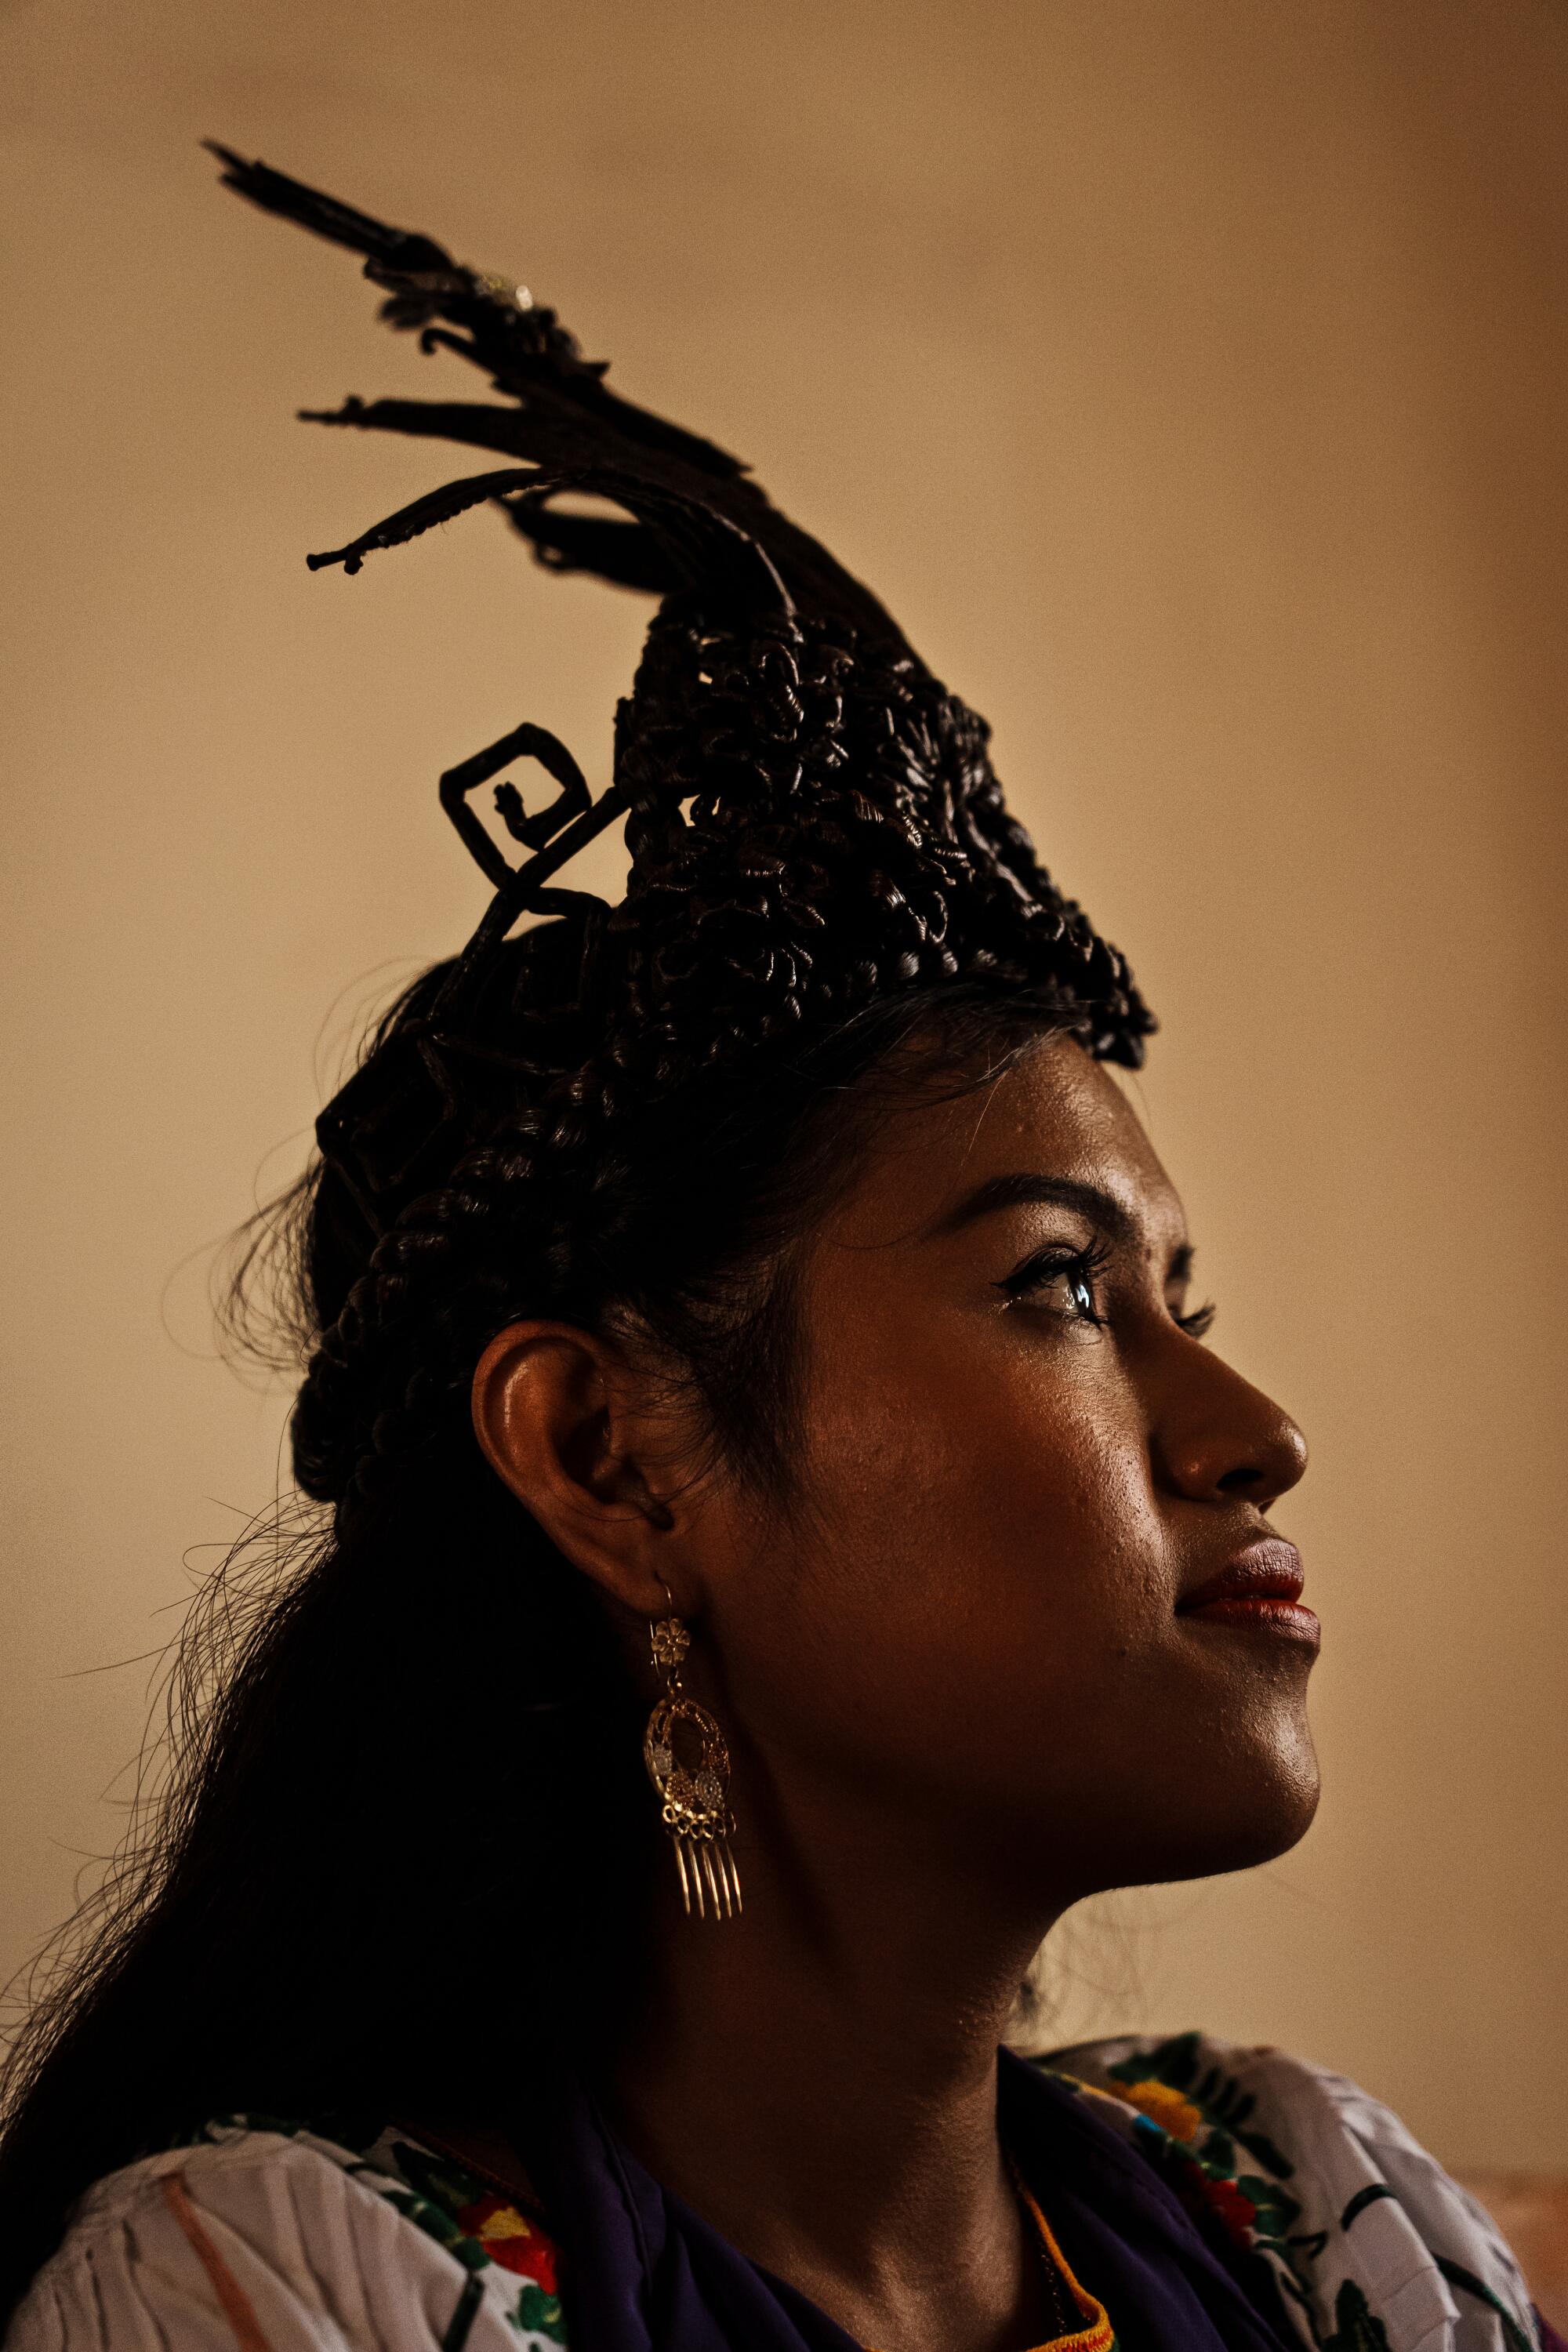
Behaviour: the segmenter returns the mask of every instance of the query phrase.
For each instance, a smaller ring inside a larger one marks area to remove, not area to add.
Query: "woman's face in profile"
[[[1317,1621],[1295,1603],[1300,1569],[1265,1515],[1303,1473],[1305,1444],[1291,1420],[1203,1344],[1188,1296],[1189,1251],[1181,1204],[1123,1094],[1074,1042],[1048,1039],[984,1091],[889,1118],[852,1192],[810,1241],[801,1271],[805,1509],[796,1525],[703,1564],[703,1591],[726,1716],[796,1827],[838,1819],[863,1852],[845,1810],[868,1805],[981,1873],[1037,1874],[1042,1899],[1246,1865],[1293,1844],[1311,1820],[1319,1784],[1304,1706]]]

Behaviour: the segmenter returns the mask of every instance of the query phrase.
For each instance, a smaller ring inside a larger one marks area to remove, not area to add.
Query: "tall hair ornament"
[[[742,1908],[739,1877],[730,1842],[736,1826],[726,1797],[731,1765],[726,1742],[715,1718],[685,1692],[679,1667],[689,1648],[690,1633],[671,1605],[671,1614],[649,1622],[650,1649],[654,1665],[664,1685],[644,1733],[644,1759],[651,1780],[662,1801],[662,1821],[671,1839],[686,1914],[717,1918],[737,1916]]]
[[[481,997],[512,928],[525,913],[583,916],[577,1005],[587,1010],[601,961],[594,950],[614,910],[592,894],[543,886],[596,833],[650,801],[690,793],[692,773],[734,762],[734,746],[710,740],[701,711],[707,625],[718,616],[731,639],[744,619],[810,636],[844,670],[874,673],[879,706],[860,711],[862,745],[877,749],[877,792],[855,796],[852,821],[873,825],[865,857],[921,863],[974,873],[1019,936],[1002,961],[1038,969],[1085,1013],[1093,1054],[1137,1068],[1152,1021],[1121,961],[1037,866],[1028,836],[1007,813],[984,749],[984,725],[948,698],[876,596],[770,500],[744,463],[716,444],[621,396],[552,310],[510,276],[467,268],[431,237],[390,225],[212,141],[225,184],[249,203],[360,256],[386,324],[480,371],[501,401],[347,398],[338,409],[300,412],[321,425],[456,442],[487,453],[489,468],[426,493],[341,547],[310,555],[309,565],[358,572],[365,560],[480,507],[499,511],[547,570],[581,572],[659,598],[661,612],[689,623],[689,722],[664,761],[622,760],[618,729],[615,782],[595,800],[566,749],[542,729],[522,725],[442,777],[442,804],[495,890],[490,905],[431,1003],[371,1054],[318,1121],[319,1146],[377,1238],[449,1163],[476,1062],[513,1061],[478,1041],[467,1014]],[[502,781],[494,795],[500,828],[532,853],[513,867],[468,797],[520,757],[538,760],[561,789],[551,805],[528,814],[516,786]],[[800,745],[816,782],[832,780],[842,755],[831,719],[822,738]],[[919,971],[905,920],[884,943],[882,962],[905,980]],[[908,912],[891,873],[878,875],[879,905]],[[799,719],[797,680],[784,677],[771,700]],[[775,723],[763,710],[753,731],[765,752]],[[996,966],[994,942],[982,940],[973,970]],[[619,510],[614,519],[572,506],[585,498]],[[897,737],[892,699],[904,706],[909,741]],[[739,814],[732,775],[722,788]]]

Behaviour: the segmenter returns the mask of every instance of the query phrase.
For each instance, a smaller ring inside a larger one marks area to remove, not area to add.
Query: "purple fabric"
[[[573,2352],[860,2352],[854,2339],[805,2297],[741,2253],[675,2193],[664,2189],[616,2138],[587,2088],[563,2082],[547,2115],[519,2137],[563,2250],[563,2295]],[[1000,2053],[999,2118],[1004,2136],[1079,2278],[1105,2303],[1123,2352],[1299,2352],[1295,2336],[1268,2308],[1268,2285],[1238,2259],[1206,2242],[1173,2193],[1078,2095],[1005,2050]]]
[[[1000,2054],[999,2117],[1001,2130],[1074,2273],[1105,2305],[1122,2352],[1274,2352],[1300,2350],[1265,2265],[1216,2233],[1206,2240],[1173,2192],[1082,2097],[1057,2079],[1003,2051]]]

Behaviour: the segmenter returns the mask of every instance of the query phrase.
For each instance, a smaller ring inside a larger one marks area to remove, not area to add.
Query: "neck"
[[[1029,2315],[1030,2250],[996,2137],[996,2049],[1026,1968],[1050,1918],[1029,1915],[898,1822],[850,1820],[838,1790],[814,1838],[801,1822],[770,1824],[769,1853],[744,1855],[744,1913],[735,1920],[689,1919],[681,1910],[672,1863],[649,1934],[648,1998],[629,2025],[603,2091],[618,2129],[649,2169],[746,2253],[805,2291],[863,2341],[917,2347],[928,2340],[952,2347],[1037,2340],[1010,2331]]]

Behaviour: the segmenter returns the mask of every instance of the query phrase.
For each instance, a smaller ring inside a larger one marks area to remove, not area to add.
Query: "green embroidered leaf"
[[[444,2246],[465,2267],[477,2272],[489,2266],[492,2258],[480,2242],[464,2231],[451,2215],[431,2200],[410,2189],[394,2189],[384,2192],[394,2208]]]
[[[401,2140],[393,2150],[399,2169],[421,2193],[454,2216],[481,2200],[489,2193],[487,2185],[444,2157],[434,2155]]]
[[[567,2340],[564,2329],[562,2309],[558,2297],[548,2294],[531,2281],[523,2286],[513,2321],[521,2330],[537,2333],[564,2346]]]
[[[1284,2240],[1300,2217],[1302,2209],[1297,2200],[1271,2181],[1252,2174],[1240,2174],[1237,2179],[1237,2188],[1258,2209],[1258,2234]]]
[[[1197,2055],[1200,2035],[1194,2030],[1166,2041],[1147,2055],[1137,2055],[1109,2069],[1114,2078],[1132,2083],[1148,2079],[1157,2080],[1178,2091],[1188,2092],[1197,2072]]]
[[[1387,2334],[1381,2320],[1373,2313],[1362,2288],[1355,2281],[1347,2279],[1342,2284],[1335,2303],[1336,2333],[1323,2342],[1323,2352],[1389,2352]]]
[[[1384,2181],[1365,2185],[1348,2201],[1341,2216],[1340,2224],[1342,2231],[1348,2231],[1362,2212],[1373,2203],[1385,2199],[1392,2200],[1395,2196],[1392,2187]]]
[[[1462,2266],[1439,2254],[1436,2258],[1438,2270],[1448,2284],[1479,2300],[1498,2316],[1510,2352],[1536,2352],[1531,2339],[1520,2326],[1500,2298],[1481,2281]]]
[[[1329,2233],[1326,2229],[1289,2238],[1284,2242],[1289,2250],[1301,2252],[1310,2262],[1319,2260],[1326,2249],[1329,2240]]]
[[[1236,2139],[1268,2170],[1280,2180],[1293,2177],[1295,2168],[1272,2141],[1263,2133],[1236,2128]]]

